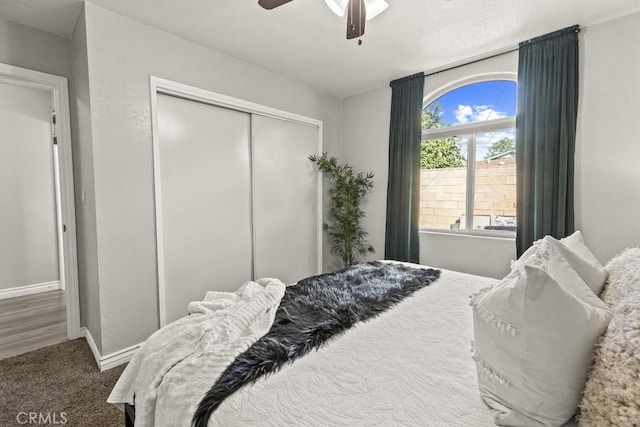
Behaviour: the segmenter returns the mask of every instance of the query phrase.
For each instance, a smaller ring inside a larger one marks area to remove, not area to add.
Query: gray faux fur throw
[[[296,359],[321,346],[331,338],[345,331],[358,322],[370,319],[390,308],[414,292],[430,284],[440,276],[440,270],[409,267],[401,264],[374,262],[356,265],[336,272],[312,277],[299,281],[297,285],[288,287],[277,311],[273,325],[269,332],[236,358],[234,362],[224,371],[202,400],[192,419],[192,425],[196,427],[206,427],[210,416],[226,398],[246,384],[254,382],[262,376],[279,370],[283,365]]]

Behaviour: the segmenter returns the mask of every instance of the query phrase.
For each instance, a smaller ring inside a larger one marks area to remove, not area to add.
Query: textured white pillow
[[[578,231],[568,238],[559,241],[550,236],[545,237],[545,240],[555,248],[567,261],[576,272],[592,290],[599,297],[607,277],[605,268],[601,265],[584,244],[581,238],[573,240],[568,240],[580,232]]]
[[[514,270],[497,285],[472,296],[471,304],[474,309],[474,331],[475,343],[474,358],[477,366],[479,387],[482,398],[492,411],[496,424],[510,426],[560,426],[572,417],[584,386],[594,344],[606,328],[610,315],[609,309],[590,289],[552,245],[540,242],[539,247],[543,250],[531,255],[529,263],[516,264]]]
[[[535,253],[537,252],[537,244],[543,240],[541,239],[538,240],[533,242],[532,246],[529,247],[516,261],[512,261],[512,270],[514,266],[514,264],[518,263],[522,264],[523,263],[531,256]]]
[[[579,230],[568,236],[559,240],[563,243],[570,249],[583,258],[587,261],[594,264],[598,265],[603,268],[597,259],[585,244],[582,233]]]
[[[562,255],[581,278],[591,289],[596,295],[600,294],[606,280],[606,270],[598,261],[584,243],[581,231],[576,231],[571,235],[560,240],[559,241],[551,236],[547,236],[534,242],[532,246],[524,252],[521,256],[512,266],[521,265],[528,263],[530,258],[539,252],[543,244],[553,244],[557,250]]]
[[[600,289],[602,285],[600,282],[605,276],[603,271],[600,276],[597,270],[591,271],[591,265],[569,249],[562,243],[550,236],[547,236],[536,243],[536,252],[530,256],[524,264],[540,267],[546,270],[553,279],[575,296],[596,307],[605,308],[609,307],[595,294],[594,287]]]

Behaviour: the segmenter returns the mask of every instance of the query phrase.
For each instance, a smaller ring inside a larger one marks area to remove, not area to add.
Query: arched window
[[[511,235],[515,232],[516,220],[515,112],[516,106],[516,82],[511,80],[487,80],[454,88],[428,102],[423,111],[423,121],[421,163],[421,205],[420,228],[434,230],[458,230]]]

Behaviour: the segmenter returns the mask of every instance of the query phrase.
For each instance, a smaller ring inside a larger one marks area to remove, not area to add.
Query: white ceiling
[[[346,97],[387,85],[390,80],[421,71],[431,70],[515,45],[520,41],[575,24],[585,26],[640,11],[640,0],[388,0],[389,8],[367,24],[362,46],[345,39],[346,19],[335,16],[322,0],[297,0],[270,11],[263,10],[255,0],[92,0],[94,4],[245,61],[255,64],[338,97]],[[82,0],[0,0],[0,14],[3,18],[69,38],[82,7]]]

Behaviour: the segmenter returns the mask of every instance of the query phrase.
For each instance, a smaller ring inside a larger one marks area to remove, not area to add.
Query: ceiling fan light
[[[366,19],[368,20],[372,19],[378,15],[382,12],[388,7],[388,3],[384,0],[365,0],[366,6]]]
[[[327,5],[331,10],[333,12],[340,17],[343,17],[345,13],[348,4],[348,0],[325,0],[325,1]]]

